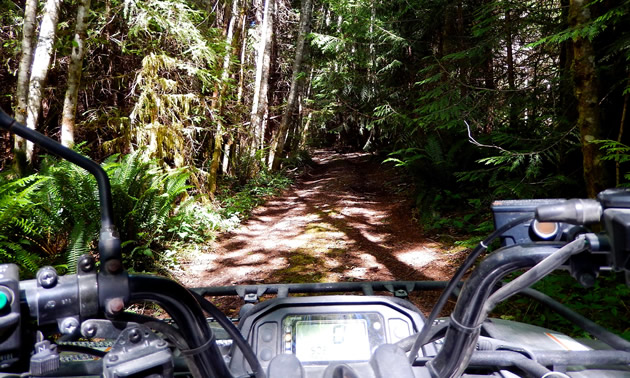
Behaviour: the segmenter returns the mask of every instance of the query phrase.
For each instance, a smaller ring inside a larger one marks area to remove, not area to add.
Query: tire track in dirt
[[[215,242],[214,252],[198,254],[191,262],[182,264],[183,271],[175,275],[187,287],[292,282],[321,282],[399,280],[447,280],[452,272],[448,257],[441,253],[438,244],[423,237],[411,218],[411,204],[404,194],[396,194],[394,189],[403,182],[391,168],[387,168],[371,155],[362,153],[338,154],[328,151],[316,151],[313,156],[316,166],[281,195],[270,199],[262,206],[254,210],[249,219],[233,232],[224,234]]]

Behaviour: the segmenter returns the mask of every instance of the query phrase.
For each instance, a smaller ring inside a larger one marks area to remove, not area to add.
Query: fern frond
[[[67,250],[65,254],[65,259],[70,273],[76,273],[77,263],[80,256],[89,253],[89,242],[94,239],[87,236],[85,223],[77,223],[70,234],[68,246]]]

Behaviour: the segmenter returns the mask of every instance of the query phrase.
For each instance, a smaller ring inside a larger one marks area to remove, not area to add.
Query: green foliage
[[[110,179],[115,219],[122,243],[125,267],[131,271],[153,271],[174,262],[177,249],[185,248],[184,244],[202,243],[214,237],[217,231],[230,229],[238,225],[240,220],[267,197],[287,187],[291,181],[281,174],[262,171],[254,178],[243,185],[233,182],[231,188],[224,187],[221,199],[223,208],[204,202],[202,198],[187,197],[189,175],[188,169],[165,169],[157,161],[147,158],[143,149],[132,154],[110,156],[102,165]],[[63,271],[74,272],[78,258],[82,253],[96,253],[100,222],[100,213],[96,183],[90,174],[73,164],[47,157],[39,173],[22,179],[11,179],[8,175],[0,176],[0,261],[19,263],[25,277],[32,276],[41,265],[54,265]]]
[[[241,218],[247,217],[253,208],[263,203],[267,197],[275,194],[292,184],[290,179],[280,172],[271,172],[266,170],[262,170],[252,179],[241,185],[235,181],[231,182],[225,181],[217,197],[222,207],[222,213],[225,217],[230,218],[234,216]]]
[[[600,144],[600,149],[604,151],[604,155],[602,159],[608,161],[613,161],[619,164],[626,163],[630,161],[630,147],[622,143],[612,140],[596,140],[591,143]],[[623,178],[628,182],[620,183],[620,185],[625,186],[630,186],[630,172],[628,172],[623,174]]]
[[[34,214],[36,223],[41,225],[45,230],[45,236],[41,241],[51,252],[55,262],[71,272],[75,271],[78,257],[94,248],[93,241],[98,239],[100,214],[97,197],[96,183],[93,177],[83,169],[67,161],[59,161],[47,156],[42,166],[40,174],[49,178],[45,186],[41,188],[40,196],[41,200],[40,211]]]
[[[385,161],[395,162],[399,166],[404,167],[415,180],[416,192],[416,218],[426,231],[448,230],[453,232],[464,233],[474,232],[475,226],[486,209],[485,202],[477,198],[478,192],[464,190],[454,178],[455,170],[468,153],[465,138],[448,145],[438,137],[434,135],[429,135],[423,147],[418,147],[402,149],[392,152]]]
[[[336,54],[332,56],[334,56],[338,53],[344,51],[345,45],[343,40],[335,36],[331,35],[327,35],[319,33],[313,32],[309,36],[312,46],[316,47],[326,54]]]
[[[605,152],[604,160],[609,160],[621,163],[624,163],[630,161],[630,147],[622,143],[612,140],[595,140],[591,143],[600,144],[600,149],[604,150]]]
[[[461,241],[455,244],[466,247],[474,246],[475,242],[478,238],[486,235],[491,231],[493,226],[492,222],[489,218],[487,202],[477,198],[464,198],[464,196],[454,193],[448,190],[440,190],[420,193],[417,198],[416,207],[414,211],[414,217],[422,226],[425,231],[436,232],[446,232],[450,234],[467,235],[467,239]]]
[[[187,170],[182,168],[170,170],[162,169],[156,160],[148,160],[140,151],[130,155],[110,157],[104,164],[104,168],[110,177],[114,202],[114,212],[119,216],[117,223],[123,244],[123,252],[126,262],[126,268],[138,271],[153,269],[162,256],[161,254],[167,240],[167,233],[169,221],[173,214],[178,202],[190,187],[187,182],[190,175]]]
[[[308,151],[304,149],[300,149],[287,158],[283,160],[282,165],[286,170],[293,170],[301,168],[313,164],[313,161]]]
[[[21,30],[23,23],[23,11],[15,2],[8,0],[0,0],[0,7],[3,11],[0,14],[0,23],[4,26],[0,33],[0,52],[5,59],[10,58],[19,59],[20,41],[14,37],[18,28]],[[7,67],[9,64],[7,61]]]
[[[38,192],[47,179],[36,175],[11,181],[7,175],[1,175],[0,180],[0,260],[5,263],[15,263],[25,272],[32,274],[38,269],[42,257],[33,251],[34,242],[33,238],[42,231],[28,216],[38,204]]]
[[[221,57],[226,51],[225,38],[221,30],[211,21],[216,15],[203,5],[183,0],[124,0],[113,2],[111,11],[116,15],[110,20],[97,20],[103,30],[116,29],[121,36],[106,38],[98,34],[91,35],[92,43],[108,51],[106,55],[115,54],[123,67],[114,62],[113,67],[124,72],[112,74],[116,79],[107,78],[108,88],[102,92],[111,93],[112,81],[121,80],[118,99],[125,98],[124,104],[117,99],[112,106],[90,111],[89,125],[98,132],[111,134],[103,145],[106,154],[118,152],[134,152],[142,145],[151,158],[156,158],[172,167],[190,167],[191,183],[202,193],[206,188],[206,157],[204,153],[211,145],[217,125],[218,112],[213,105],[216,98],[211,96],[217,84],[222,61]],[[229,95],[234,86],[230,80],[223,103],[230,107]],[[111,28],[113,22],[118,23],[117,28]],[[103,123],[107,125],[106,131],[101,127]]]
[[[25,276],[33,275],[38,267],[44,264],[53,264],[63,271],[74,272],[78,256],[87,253],[96,253],[100,224],[100,213],[96,183],[92,176],[77,166],[68,162],[46,158],[40,173],[13,181],[3,178],[0,182],[0,255],[3,262],[16,262],[25,270]],[[168,239],[168,225],[181,197],[187,193],[189,173],[184,169],[166,170],[160,167],[156,161],[147,159],[140,151],[126,156],[114,155],[102,165],[110,177],[113,196],[114,213],[119,217],[115,221],[121,237],[126,264],[132,270],[153,270],[159,262]]]
[[[611,272],[605,272],[598,278],[594,287],[586,289],[581,286],[566,272],[558,272],[548,276],[532,287],[546,294],[584,316],[590,319],[596,319],[597,323],[619,334],[630,341],[630,329],[627,320],[630,315],[630,288],[615,274]],[[576,337],[589,337],[586,333],[579,328],[537,302],[523,296],[517,296],[497,306],[492,316],[499,316],[505,319],[514,320],[536,325],[560,331]]]
[[[168,233],[177,237],[180,242],[201,243],[214,238],[217,232],[222,231],[230,230],[236,227],[240,224],[240,219],[236,214],[224,215],[220,208],[204,203],[198,199],[191,197],[179,205],[175,215],[168,220]]]
[[[630,1],[626,0],[618,3],[606,10],[603,14],[576,28],[569,28],[549,36],[542,38],[527,47],[534,47],[546,43],[552,43],[557,44],[562,43],[570,39],[585,38],[591,41],[604,31],[628,20],[628,13],[630,9]],[[604,0],[595,0],[586,5],[586,7],[596,8],[598,4]],[[630,58],[629,52],[627,44],[623,50],[617,52],[623,52]]]
[[[316,124],[334,134],[337,142],[363,147],[369,134],[371,145],[393,151],[389,160],[408,169],[418,185],[421,194],[419,213],[430,214],[446,197],[455,201],[454,207],[464,208],[469,198],[531,198],[577,191],[581,177],[575,170],[581,142],[577,130],[570,117],[572,84],[569,73],[556,63],[563,47],[557,43],[534,43],[565,30],[566,16],[556,3],[507,1],[482,3],[439,1],[352,2],[341,0],[329,0],[330,14],[312,39],[315,61],[315,75],[312,82]],[[621,13],[610,8],[609,15],[597,21],[599,30],[621,25]],[[510,42],[514,59],[508,63],[506,47]]]
[[[153,0],[149,1],[135,0],[126,0],[124,4],[124,13],[129,23],[129,35],[133,37],[140,37],[144,38],[158,36],[164,39],[164,43],[177,51],[178,55],[182,57],[186,56],[190,58],[194,64],[188,67],[195,73],[202,74],[198,72],[199,68],[205,66],[212,66],[216,58],[215,52],[208,43],[207,37],[199,26],[207,16],[204,12],[195,10],[183,1],[177,0]]]

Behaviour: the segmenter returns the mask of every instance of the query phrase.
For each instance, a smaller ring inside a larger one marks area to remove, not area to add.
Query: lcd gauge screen
[[[340,319],[336,320],[311,320],[297,321],[295,325],[295,353],[297,358],[303,362],[334,361],[367,361],[370,357],[370,343],[367,328],[367,322],[363,319]]]

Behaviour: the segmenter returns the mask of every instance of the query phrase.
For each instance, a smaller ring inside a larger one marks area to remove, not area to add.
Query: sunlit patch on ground
[[[341,155],[319,150],[313,157],[319,165],[282,195],[272,199],[252,213],[251,217],[239,229],[218,238],[212,253],[200,253],[176,275],[185,285],[193,287],[250,283],[313,282],[405,280],[446,280],[452,270],[448,256],[436,252],[444,247],[438,242],[425,239],[411,219],[410,206],[403,195],[395,194],[383,188],[383,183],[393,179],[392,172],[382,169],[381,163],[366,154],[357,153]]]

